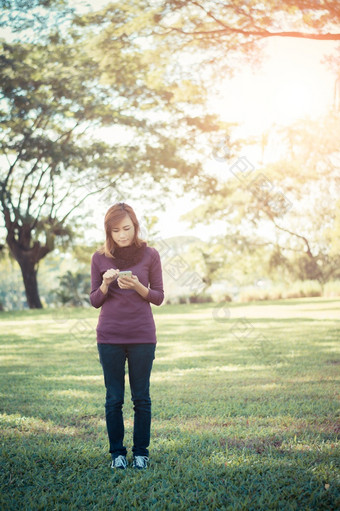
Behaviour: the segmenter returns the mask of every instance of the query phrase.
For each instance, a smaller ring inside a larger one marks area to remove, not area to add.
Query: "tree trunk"
[[[10,212],[8,208],[4,207],[7,235],[6,240],[11,253],[20,266],[26,294],[27,303],[30,309],[39,309],[43,308],[39,296],[37,276],[38,266],[39,261],[54,249],[53,243],[41,245],[40,241],[31,242],[33,227],[30,223],[22,223],[21,225],[16,221],[11,220]]]
[[[37,274],[38,264],[40,260],[53,250],[54,246],[53,242],[49,244],[41,245],[40,241],[36,241],[32,244],[31,240],[33,227],[30,223],[24,223],[21,225],[11,220],[9,209],[5,207],[5,217],[7,232],[6,240],[11,253],[20,266],[26,294],[27,303],[30,309],[39,309],[43,308],[40,300],[38,288]]]
[[[18,261],[21,269],[26,295],[28,305],[30,309],[42,309],[42,304],[40,300],[38,288],[37,274],[37,270],[35,268],[35,263],[25,258],[20,261]]]

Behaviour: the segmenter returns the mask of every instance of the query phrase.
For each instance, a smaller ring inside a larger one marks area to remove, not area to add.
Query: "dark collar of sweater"
[[[115,264],[120,270],[124,270],[137,264],[143,259],[144,253],[147,245],[144,241],[141,247],[137,247],[134,243],[132,245],[125,247],[120,247],[116,246],[114,250],[114,260]]]

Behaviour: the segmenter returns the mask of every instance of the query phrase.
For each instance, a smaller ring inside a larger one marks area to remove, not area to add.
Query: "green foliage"
[[[36,30],[41,38],[49,32],[52,27],[60,30],[64,19],[68,17],[73,11],[69,4],[68,0],[0,0],[0,27],[4,27],[12,32],[12,36],[19,34],[22,40],[23,36],[27,40],[36,37]]]
[[[83,273],[67,271],[66,273],[59,278],[59,287],[54,291],[59,301],[62,305],[81,306],[85,304],[89,304],[89,296],[91,288],[90,278],[89,273]]]
[[[1,41],[0,77],[2,86],[0,120],[4,135],[0,146],[4,155],[0,170],[0,201],[9,249],[21,266],[29,305],[35,307],[41,306],[36,283],[37,263],[58,246],[66,247],[77,232],[75,221],[88,197],[99,195],[102,202],[117,191],[117,183],[124,182],[137,196],[153,194],[157,184],[157,200],[161,204],[164,192],[173,193],[172,180],[176,179],[191,189],[215,195],[216,203],[205,211],[225,213],[223,205],[226,198],[234,197],[238,206],[236,213],[232,199],[226,217],[231,212],[234,224],[246,217],[257,226],[265,214],[276,221],[279,215],[260,200],[255,200],[253,207],[244,203],[244,194],[233,185],[220,189],[216,179],[202,175],[202,163],[221,128],[231,129],[227,123],[222,123],[204,109],[204,101],[212,90],[214,68],[219,74],[235,65],[235,55],[241,53],[254,60],[259,48],[258,41],[267,36],[284,21],[291,30],[312,29],[311,37],[325,38],[339,19],[338,9],[330,2],[325,6],[313,1],[308,6],[284,2],[279,9],[274,2],[235,2],[231,4],[200,2],[151,2],[144,0],[125,3],[113,1],[96,12],[77,16],[71,2],[62,0],[1,1],[0,25],[11,32],[10,42]],[[305,263],[296,277],[318,278],[321,282],[336,277],[334,256],[330,262],[325,251],[316,255],[311,249],[312,271]],[[102,127],[113,127],[125,140],[108,143],[99,140],[98,133]],[[204,269],[206,281],[210,282],[218,260],[215,255],[205,253]],[[254,252],[254,243],[243,235],[243,225],[237,230],[239,254],[243,245],[249,253]],[[336,232],[331,229],[332,251],[336,250]],[[315,271],[321,266],[320,275]]]
[[[1,148],[3,155],[0,171],[0,205],[3,217],[3,225],[7,231],[6,242],[22,270],[28,302],[31,307],[41,307],[36,282],[36,272],[39,261],[58,246],[66,247],[76,233],[75,219],[91,195],[101,196],[100,201],[105,201],[105,191],[117,192],[117,183],[124,183],[135,197],[148,196],[155,182],[163,193],[172,190],[166,172],[174,179],[188,183],[201,172],[201,162],[199,156],[192,162],[183,154],[201,130],[207,133],[218,130],[218,123],[209,115],[207,125],[191,122],[196,116],[184,115],[171,99],[174,95],[171,88],[176,86],[163,75],[167,70],[161,48],[143,47],[142,34],[147,29],[151,14],[146,14],[141,6],[111,6],[115,14],[116,24],[111,35],[106,22],[95,16],[76,17],[70,9],[66,15],[64,2],[36,2],[26,9],[27,2],[6,3],[7,16],[3,17],[3,25],[18,31],[18,35],[9,42],[1,41],[0,75],[2,96],[0,118],[3,134]],[[66,17],[62,31],[47,23],[48,29],[41,38],[37,31],[40,24],[58,14]],[[107,143],[101,140],[101,128],[112,128],[119,137]],[[27,37],[23,20],[29,20],[36,15],[32,31]],[[188,100],[194,89],[187,81],[187,91],[182,98]],[[121,23],[126,26],[126,34],[118,29]],[[188,131],[183,134],[185,126],[189,126]],[[162,201],[160,193],[158,203]]]
[[[1,333],[2,366],[0,380],[3,397],[0,418],[2,431],[0,472],[1,484],[0,507],[9,511],[41,509],[68,511],[89,509],[211,510],[283,509],[321,511],[335,511],[339,506],[339,436],[337,389],[340,323],[338,318],[339,300],[303,299],[277,303],[235,306],[229,305],[232,320],[216,320],[215,306],[191,305],[166,306],[154,309],[158,335],[158,341],[151,379],[153,414],[149,470],[136,472],[130,466],[125,472],[111,473],[104,411],[105,391],[103,377],[95,344],[95,328],[98,312],[92,309],[68,309],[1,313]],[[130,464],[133,429],[133,410],[127,378],[124,411],[126,442]],[[235,336],[235,318],[246,318],[255,328],[249,335]],[[265,336],[262,344],[255,338]]]

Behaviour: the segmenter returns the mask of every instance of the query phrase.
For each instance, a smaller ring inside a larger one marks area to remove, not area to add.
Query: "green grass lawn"
[[[153,415],[150,451],[151,464],[147,471],[111,471],[104,415],[105,388],[96,348],[95,333],[98,311],[93,309],[67,309],[0,313],[1,377],[1,485],[0,510],[188,510],[334,510],[340,507],[339,435],[340,299],[309,299],[226,305],[207,304],[168,306],[153,308],[158,332],[158,341],[151,381]],[[127,377],[124,409],[126,441],[131,461],[133,413]]]

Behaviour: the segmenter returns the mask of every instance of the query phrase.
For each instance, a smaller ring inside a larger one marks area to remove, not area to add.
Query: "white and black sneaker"
[[[127,467],[127,461],[125,456],[124,455],[120,455],[114,458],[113,458],[111,466],[112,469],[126,469]]]
[[[146,456],[134,456],[133,459],[133,468],[140,469],[138,470],[145,469],[148,467],[149,458]]]

